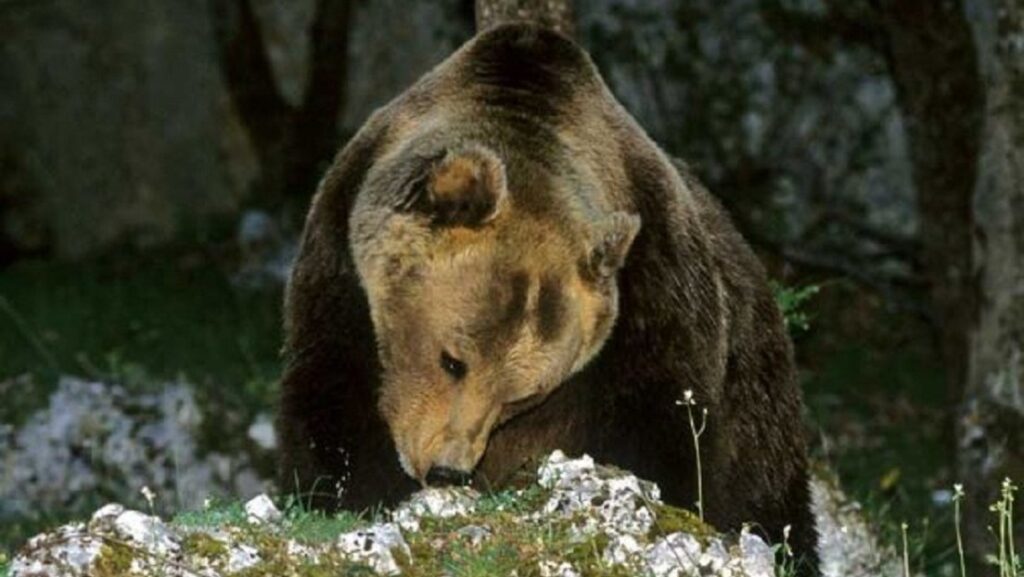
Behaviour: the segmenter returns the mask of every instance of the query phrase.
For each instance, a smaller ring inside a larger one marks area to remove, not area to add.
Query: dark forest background
[[[904,520],[912,526],[914,566],[930,575],[953,562],[950,487],[965,482],[968,547],[978,556],[991,549],[988,510],[1005,476],[1024,481],[1024,4],[1011,0],[576,0],[576,32],[619,99],[667,152],[686,159],[729,210],[776,280],[781,304],[790,311],[816,455],[831,467],[884,535],[895,538]],[[272,408],[279,369],[281,277],[314,187],[333,154],[368,116],[473,34],[473,4],[464,0],[0,0],[0,288],[0,421],[13,432],[46,403],[62,374],[118,381],[143,389],[179,377],[196,385],[198,398],[224,416],[204,428],[205,444],[224,453],[241,450],[229,433]],[[9,548],[39,524],[69,513],[56,508],[29,520],[5,516],[0,504],[1,548]]]

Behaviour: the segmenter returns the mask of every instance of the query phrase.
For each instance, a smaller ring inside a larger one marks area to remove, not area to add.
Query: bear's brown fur
[[[686,410],[677,404],[687,390],[708,414],[701,449],[706,519],[723,530],[751,522],[777,543],[791,524],[790,544],[814,566],[816,539],[791,345],[760,263],[717,204],[683,166],[674,166],[612,97],[585,52],[565,36],[526,24],[511,24],[483,32],[369,120],[333,162],[313,202],[286,301],[287,362],[280,407],[282,489],[297,491],[323,507],[364,508],[405,498],[436,467],[474,471],[479,484],[498,487],[526,462],[557,448],[625,468],[660,484],[666,501],[691,508],[696,500],[695,461]]]

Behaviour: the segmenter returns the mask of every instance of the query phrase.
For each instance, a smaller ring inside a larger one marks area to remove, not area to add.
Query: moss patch
[[[111,543],[103,545],[97,558],[94,563],[93,569],[95,577],[121,577],[127,574],[130,570],[134,557],[134,553],[130,547],[120,544]]]
[[[647,535],[652,539],[668,535],[673,533],[682,532],[690,534],[697,538],[705,546],[708,540],[717,533],[713,527],[700,520],[698,516],[690,511],[669,505],[661,504],[648,504],[655,516],[655,521]]]
[[[183,549],[187,554],[213,562],[220,562],[226,559],[228,552],[227,546],[222,542],[204,533],[191,533],[186,537],[183,543]]]

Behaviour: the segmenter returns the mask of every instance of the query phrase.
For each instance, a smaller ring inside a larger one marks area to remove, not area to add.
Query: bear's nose
[[[434,466],[430,468],[426,476],[425,480],[427,484],[432,487],[463,486],[469,484],[471,477],[471,473],[447,467]]]

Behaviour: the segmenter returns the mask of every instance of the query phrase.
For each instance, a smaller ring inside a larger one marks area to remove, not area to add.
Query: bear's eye
[[[452,377],[456,380],[461,380],[465,377],[467,370],[465,363],[453,357],[446,351],[442,351],[440,359],[441,367]]]

